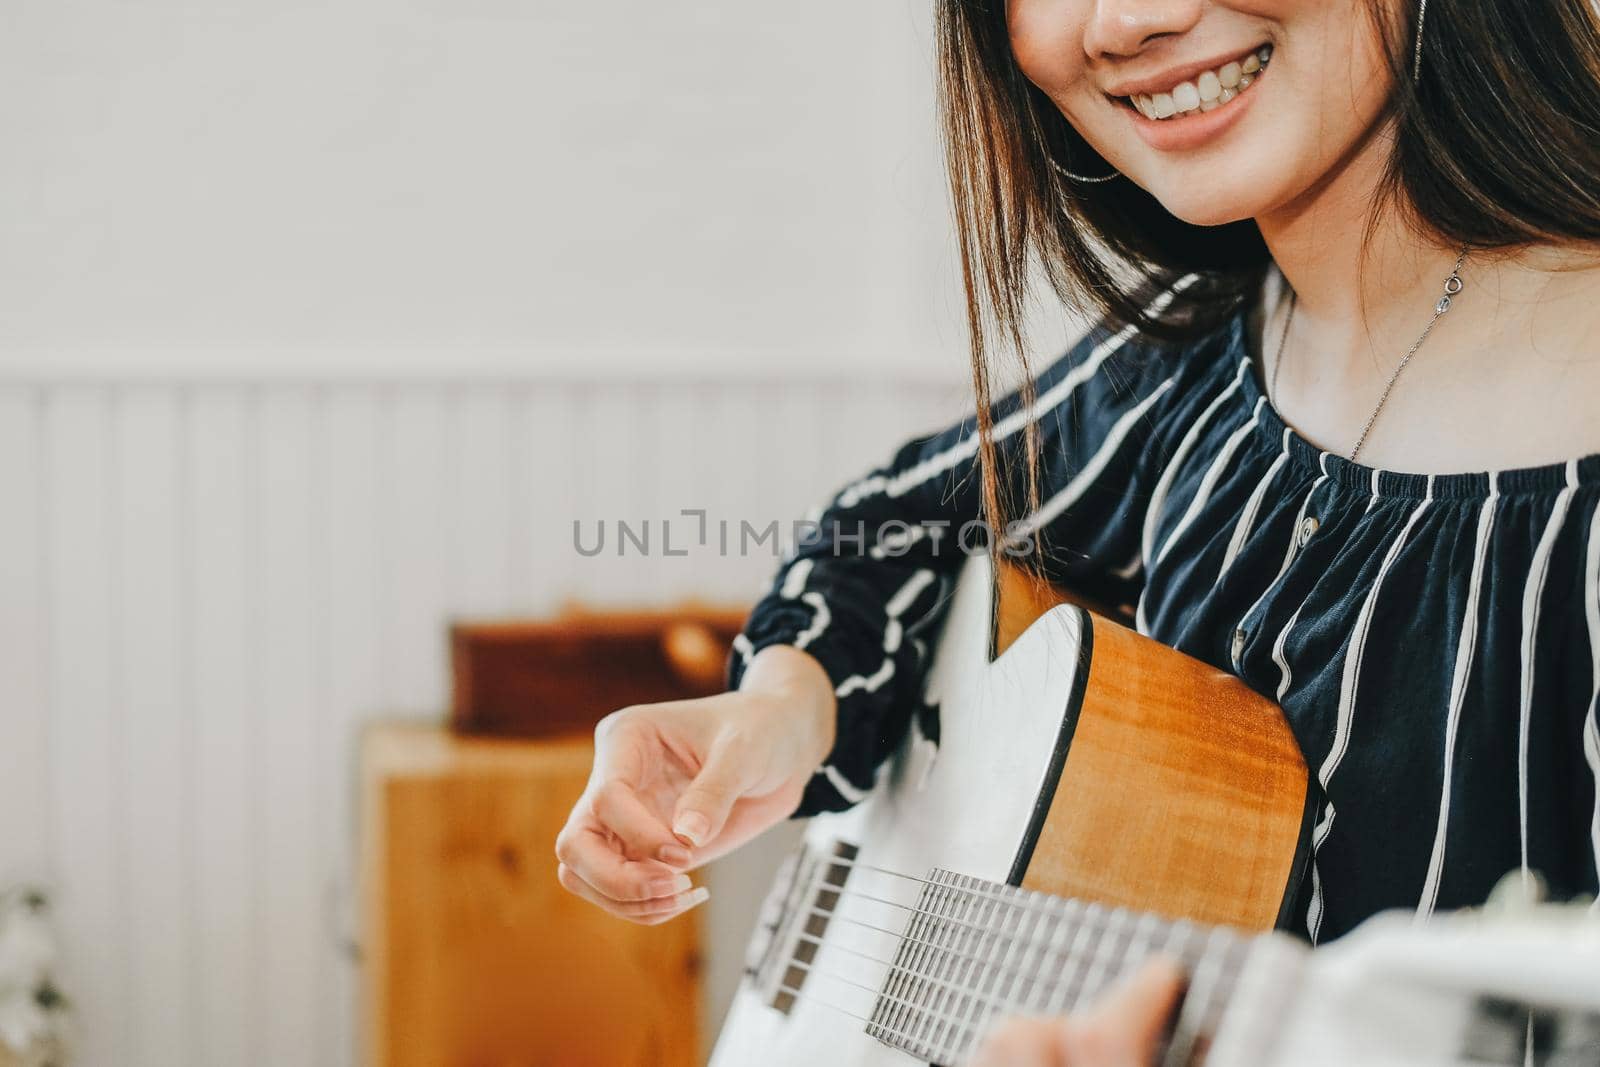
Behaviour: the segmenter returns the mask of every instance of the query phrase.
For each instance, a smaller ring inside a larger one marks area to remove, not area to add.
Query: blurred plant
[[[54,974],[57,958],[56,946],[49,921],[49,904],[44,892],[26,887],[0,891],[0,1067],[62,1067],[65,1063],[69,1005],[56,984]]]

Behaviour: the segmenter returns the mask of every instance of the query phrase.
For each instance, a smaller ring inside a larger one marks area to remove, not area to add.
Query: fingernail
[[[673,827],[673,832],[681,838],[686,840],[690,845],[698,847],[702,844],[709,830],[709,820],[699,812],[688,811],[678,817]]]
[[[708,887],[700,886],[695,888],[684,897],[685,910],[694,907],[708,900],[710,895]]]
[[[652,881],[648,887],[651,898],[673,895],[689,891],[692,885],[691,879],[686,875],[681,874],[668,878],[663,878]]]
[[[675,866],[687,866],[690,861],[690,854],[686,849],[675,845],[663,845],[658,849],[657,856],[662,862]]]

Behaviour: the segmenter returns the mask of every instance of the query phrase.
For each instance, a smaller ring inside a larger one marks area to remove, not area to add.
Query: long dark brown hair
[[[1131,325],[1155,340],[1182,344],[1216,330],[1257,296],[1272,260],[1253,219],[1206,228],[1179,220],[1142,188],[1125,178],[1096,184],[1062,181],[1052,162],[1092,176],[1113,170],[1020,70],[1011,51],[1003,0],[939,0],[938,31],[939,107],[966,298],[985,516],[992,531],[1004,531],[1017,510],[1008,473],[998,469],[990,411],[995,384],[988,352],[996,341],[1016,354],[1023,405],[1036,400],[1022,328],[1034,278],[1063,302],[1118,329]],[[1367,4],[1394,86],[1386,114],[1396,120],[1396,139],[1361,244],[1365,253],[1383,209],[1392,207],[1418,233],[1450,246],[1506,254],[1545,242],[1600,242],[1600,26],[1590,0],[1433,0],[1426,17],[1420,79],[1411,78],[1418,0],[1402,0],[1396,12]],[[1039,509],[1037,430],[1030,420],[1024,432],[1027,513]],[[1199,278],[1164,302],[1153,299],[1191,271]],[[1042,550],[1024,556],[1036,580],[1044,580]]]

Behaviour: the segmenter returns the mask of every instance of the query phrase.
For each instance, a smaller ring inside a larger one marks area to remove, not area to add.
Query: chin
[[[1221,187],[1202,188],[1193,183],[1179,181],[1158,183],[1147,189],[1173,216],[1191,225],[1208,227],[1217,226],[1255,217],[1267,209],[1267,198],[1260,195],[1259,189],[1245,189],[1246,182],[1240,179],[1238,190]]]

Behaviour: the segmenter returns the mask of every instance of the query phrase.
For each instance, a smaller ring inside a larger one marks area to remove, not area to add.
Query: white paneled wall
[[[530,615],[572,596],[609,604],[666,603],[687,596],[750,603],[775,567],[771,556],[620,557],[583,558],[573,548],[572,520],[670,520],[683,508],[706,508],[711,519],[792,522],[828,490],[880,460],[902,439],[962,414],[962,386],[884,379],[874,388],[826,382],[628,380],[422,382],[14,381],[0,385],[0,882],[42,881],[56,890],[85,1067],[298,1067],[355,1063],[350,952],[354,742],[360,723],[375,716],[438,716],[447,702],[444,630],[450,616]],[[674,544],[692,530],[674,523]]]

